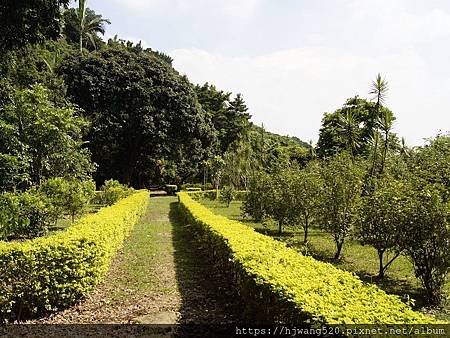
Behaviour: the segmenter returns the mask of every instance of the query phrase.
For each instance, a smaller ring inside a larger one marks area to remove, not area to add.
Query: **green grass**
[[[176,197],[161,197],[157,198],[152,198],[147,211],[139,223],[135,225],[130,235],[125,241],[122,253],[119,260],[115,264],[113,273],[108,281],[109,297],[112,301],[121,301],[128,298],[131,294],[135,296],[145,295],[148,291],[173,292],[172,288],[160,283],[161,276],[172,259],[173,245],[171,238],[172,226],[168,218],[170,203],[177,201]]]
[[[426,303],[420,283],[414,275],[413,265],[407,257],[402,256],[396,259],[389,268],[383,281],[378,279],[378,257],[375,249],[369,246],[362,246],[357,240],[347,239],[342,250],[342,258],[338,261],[334,261],[335,245],[332,237],[322,230],[312,227],[308,231],[308,245],[303,244],[303,231],[301,227],[287,227],[281,236],[278,235],[278,227],[274,224],[261,224],[249,219],[244,219],[241,213],[242,201],[233,201],[228,208],[222,203],[208,199],[203,199],[199,201],[216,213],[232,219],[240,221],[252,227],[257,231],[287,243],[287,245],[294,248],[304,254],[309,255],[319,260],[331,263],[340,268],[355,273],[363,280],[370,283],[375,283],[386,292],[398,295],[405,299],[410,298],[416,300],[415,308],[420,309]],[[445,284],[445,294],[447,298],[440,309],[421,309],[425,311],[435,313],[439,318],[450,321],[450,280]]]

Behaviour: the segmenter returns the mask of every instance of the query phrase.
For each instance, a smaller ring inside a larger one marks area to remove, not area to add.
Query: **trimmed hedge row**
[[[387,294],[376,286],[363,283],[359,278],[348,272],[339,269],[328,263],[321,262],[309,257],[302,255],[293,249],[287,248],[285,244],[258,233],[246,225],[215,214],[194,200],[187,193],[181,192],[178,195],[181,208],[190,223],[198,229],[200,238],[207,244],[220,268],[231,269],[243,300],[247,306],[254,308],[245,310],[256,315],[260,322],[271,323],[275,322],[302,323],[309,323],[313,325],[352,324],[411,324],[440,323],[433,318],[414,311],[397,296]]]
[[[107,271],[113,257],[134,225],[145,211],[149,201],[148,191],[140,191],[108,207],[103,208],[95,214],[85,216],[67,230],[48,237],[39,238],[22,242],[0,242],[0,321],[18,320],[39,314],[60,309],[71,305],[86,294],[100,281]]]

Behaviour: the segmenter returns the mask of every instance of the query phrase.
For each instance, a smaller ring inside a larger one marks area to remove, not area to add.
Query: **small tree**
[[[320,193],[321,191],[321,185],[320,168],[317,162],[310,162],[306,168],[296,173],[293,178],[293,186],[292,186],[295,202],[295,208],[304,230],[304,243],[306,244],[308,240],[308,229],[311,222],[317,212]]]
[[[283,227],[287,225],[294,225],[298,219],[298,214],[295,209],[295,194],[293,190],[293,176],[292,171],[286,170],[280,170],[278,173],[271,175],[270,188],[267,198],[269,203],[268,204],[267,212],[278,224],[278,233],[282,235]]]
[[[336,245],[336,252],[334,258],[339,259],[345,239],[351,232],[357,221],[358,209],[360,201],[363,171],[357,163],[353,163],[351,157],[348,153],[343,152],[333,158],[321,168],[321,177],[323,181],[319,202],[318,219],[321,227],[332,235]]]
[[[393,177],[386,175],[374,182],[374,188],[369,193],[363,197],[359,215],[357,230],[357,235],[360,239],[363,245],[367,244],[373,247],[377,250],[379,261],[379,277],[383,278],[387,269],[402,252],[402,248],[400,242],[404,226],[405,212],[408,208],[408,198],[410,186],[407,182],[395,180]],[[385,256],[391,254],[391,258]]]
[[[250,216],[257,222],[262,221],[268,214],[268,210],[272,202],[270,201],[271,179],[267,173],[263,172],[258,172],[260,173],[256,173],[250,178],[248,186],[248,191],[243,202],[242,207],[242,212]]]
[[[211,175],[212,182],[216,191],[216,200],[219,196],[219,192],[218,191],[221,180],[222,179],[225,162],[220,156],[216,155],[208,161],[208,165]]]
[[[442,299],[442,289],[448,272],[450,267],[450,234],[448,218],[448,207],[443,201],[438,191],[432,185],[425,186],[421,180],[422,184],[418,185],[411,197],[411,204],[408,210],[406,226],[402,243],[408,255],[412,259],[415,270],[415,274],[421,281],[426,291],[428,300],[430,304],[439,304]]]
[[[63,213],[67,213],[71,216],[72,222],[75,220],[75,216],[83,210],[93,197],[95,193],[95,183],[92,181],[83,181],[74,179],[54,178],[48,180],[41,185],[40,190],[50,199],[52,204],[56,210],[56,215]]]
[[[235,199],[236,192],[232,186],[225,186],[221,191],[221,200],[229,207],[231,202]]]

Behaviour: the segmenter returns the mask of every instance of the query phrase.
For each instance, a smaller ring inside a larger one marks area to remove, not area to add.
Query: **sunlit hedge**
[[[149,199],[148,191],[140,191],[128,197],[109,207],[102,208],[98,213],[85,216],[67,230],[51,236],[22,242],[0,242],[0,320],[15,320],[41,313],[56,310],[70,305],[86,294],[100,281],[107,271],[113,257],[134,225],[140,218],[147,206]]]
[[[435,323],[434,319],[414,311],[397,296],[387,294],[375,286],[364,283],[351,273],[336,268],[332,265],[318,261],[310,257],[304,256],[284,244],[269,237],[258,233],[246,225],[215,214],[194,200],[187,193],[181,192],[178,194],[181,207],[188,221],[196,227],[200,234],[200,238],[207,244],[217,264],[222,268],[230,269],[234,274],[239,291],[247,307],[246,311],[256,314],[261,322],[271,322],[278,321],[291,323],[334,324],[368,324]]]

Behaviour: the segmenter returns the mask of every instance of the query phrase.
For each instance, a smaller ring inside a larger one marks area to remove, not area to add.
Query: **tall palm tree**
[[[393,123],[395,119],[391,111],[386,109],[385,108],[382,112],[381,117],[379,123],[380,128],[384,135],[384,144],[381,162],[381,165],[380,174],[384,171],[384,167],[389,143],[389,135],[393,125]]]
[[[372,83],[369,94],[373,94],[375,100],[376,98],[375,111],[372,115],[372,121],[374,133],[378,133],[378,129],[380,118],[380,109],[385,101],[387,96],[388,88],[388,83],[385,78],[381,77],[379,72],[376,78]],[[378,142],[378,138],[374,134],[375,146],[374,144],[373,160],[371,172],[371,176],[373,177],[375,170],[377,160]]]
[[[110,24],[110,21],[102,18],[102,16],[87,8],[87,0],[78,0],[79,4],[78,8],[76,12],[77,29],[79,33],[79,48],[81,53],[83,49],[83,40],[86,39],[90,41],[94,48],[96,48],[96,37],[98,40],[97,33],[105,34],[105,24]]]

